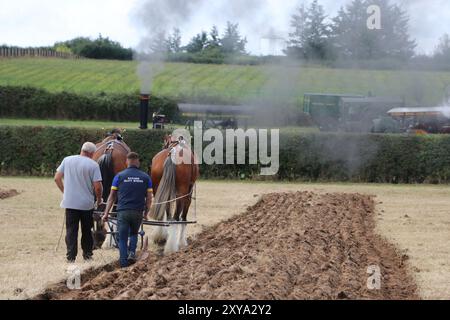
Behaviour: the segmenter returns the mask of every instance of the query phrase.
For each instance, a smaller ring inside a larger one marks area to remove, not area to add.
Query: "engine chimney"
[[[144,130],[147,129],[148,129],[148,121],[149,105],[150,95],[148,94],[141,94],[140,97],[140,126],[139,128]]]

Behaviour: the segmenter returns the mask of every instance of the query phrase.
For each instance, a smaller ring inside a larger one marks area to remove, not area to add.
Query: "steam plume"
[[[246,21],[251,21],[258,14],[257,10],[261,7],[262,1],[254,0],[234,0],[215,2],[204,0],[142,0],[138,5],[135,14],[135,19],[144,31],[144,35],[138,44],[137,51],[135,58],[138,62],[137,73],[141,81],[141,92],[147,94],[151,91],[154,79],[157,74],[162,71],[164,66],[163,62],[165,54],[164,44],[162,40],[175,28],[183,28],[193,23],[206,12],[208,16],[226,18],[231,21],[238,21],[246,16]]]

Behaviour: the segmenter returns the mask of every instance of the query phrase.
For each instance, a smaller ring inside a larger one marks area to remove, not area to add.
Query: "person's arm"
[[[96,198],[97,206],[99,206],[103,203],[104,199],[102,198],[103,192],[102,178],[100,168],[98,164],[95,165],[93,176],[93,182]]]
[[[153,185],[151,179],[152,178],[149,178],[148,183],[146,201],[146,208],[144,212],[144,219],[147,220],[148,220],[148,215],[150,211],[152,205],[153,195]]]
[[[103,188],[102,183],[101,181],[98,181],[94,182],[94,187],[96,198],[97,206],[100,206],[103,202],[102,196],[103,194]]]
[[[147,192],[146,203],[146,208],[144,214],[144,220],[148,220],[148,215],[150,211],[152,204],[153,196],[153,192],[152,190],[148,190]]]
[[[104,221],[108,221],[109,215],[114,204],[117,198],[117,190],[112,189],[110,194],[108,198],[106,208],[104,213],[103,218]]]
[[[54,179],[55,182],[60,191],[64,194],[64,185],[63,180],[64,176],[65,160],[65,158],[57,169],[56,172]]]
[[[110,213],[117,199],[117,195],[119,188],[119,175],[116,175],[113,180],[109,197],[108,198],[107,203],[103,217],[103,221],[107,221]]]
[[[61,172],[56,172],[54,179],[55,182],[57,186],[62,193],[64,193],[64,185],[63,180],[64,174]]]

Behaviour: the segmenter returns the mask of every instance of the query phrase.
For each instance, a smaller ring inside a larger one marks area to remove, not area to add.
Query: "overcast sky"
[[[120,42],[126,46],[135,47],[146,32],[136,20],[136,12],[145,0],[0,0],[0,44],[24,46],[38,46],[51,45],[55,42],[69,39],[79,36],[95,37],[100,33]],[[280,48],[270,47],[268,41],[263,39],[272,29],[274,34],[286,37],[289,30],[289,18],[295,8],[304,1],[296,0],[238,0],[234,1],[226,0],[191,0],[203,3],[182,26],[183,40],[185,42],[201,29],[208,30],[216,23],[222,31],[227,20],[240,23],[242,34],[247,36],[249,41],[248,50],[256,54],[269,52]],[[419,53],[432,52],[437,43],[437,39],[444,33],[450,33],[450,0],[392,0],[402,4],[411,16],[411,34],[417,39]],[[348,0],[319,0],[325,7],[328,14],[334,15],[340,6],[348,2]],[[232,2],[235,7],[229,8]]]

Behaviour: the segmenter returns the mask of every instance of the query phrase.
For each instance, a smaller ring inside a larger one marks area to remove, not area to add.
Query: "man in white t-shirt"
[[[78,232],[80,221],[82,234],[81,241],[81,245],[83,252],[83,258],[86,260],[91,260],[93,255],[93,240],[91,231],[93,227],[93,212],[96,201],[98,206],[103,202],[102,197],[102,178],[99,166],[92,158],[96,150],[96,146],[92,142],[87,142],[82,147],[80,155],[66,157],[58,168],[55,177],[56,184],[63,194],[63,199],[60,206],[66,210],[66,234],[67,256],[68,262],[75,262],[78,249]]]

